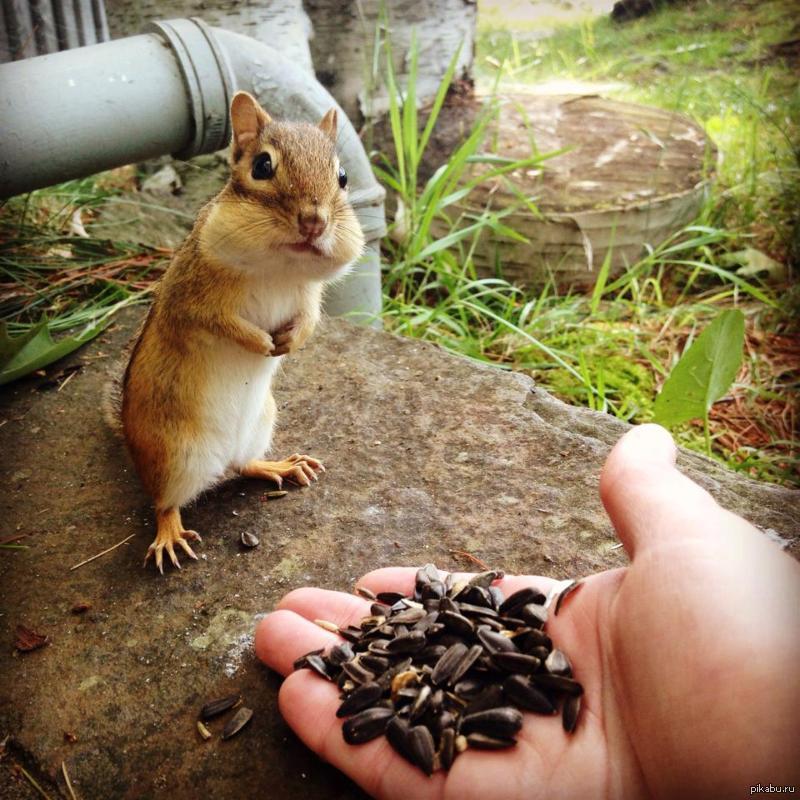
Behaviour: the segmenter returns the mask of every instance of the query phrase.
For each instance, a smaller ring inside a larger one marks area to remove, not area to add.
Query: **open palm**
[[[632,560],[631,566],[590,576],[547,624],[555,646],[566,652],[585,691],[579,724],[573,735],[564,734],[559,718],[527,714],[515,749],[499,752],[468,751],[457,758],[450,771],[426,776],[395,753],[383,737],[358,747],[345,744],[335,712],[340,702],[337,687],[304,670],[292,674],[292,662],[301,654],[339,640],[310,621],[321,616],[342,626],[357,622],[370,611],[368,602],[356,596],[307,587],[290,593],[260,625],[255,640],[258,657],[287,677],[278,697],[282,714],[304,742],[378,798],[531,799],[542,798],[649,797],[744,797],[755,784],[797,784],[800,774],[794,753],[799,731],[800,685],[794,673],[800,657],[797,611],[800,606],[800,567],[747,523],[717,506],[710,496],[674,469],[674,447],[666,431],[645,425],[626,436],[610,456],[602,475],[601,492],[610,516]],[[369,573],[359,583],[375,591],[413,591],[414,568],[389,568]],[[539,577],[506,577],[499,585],[506,595],[531,583],[547,591],[553,581]]]

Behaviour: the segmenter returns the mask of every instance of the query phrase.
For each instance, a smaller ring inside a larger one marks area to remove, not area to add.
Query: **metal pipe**
[[[230,140],[228,109],[233,92],[242,88],[252,93],[273,116],[317,122],[336,102],[312,76],[283,59],[278,51],[253,39],[208,26],[196,18],[154,23],[147,34],[0,65],[0,195],[5,197],[118,166],[170,153],[181,159],[222,149]],[[356,131],[340,108],[338,150],[348,172],[351,200],[367,239],[367,252],[354,271],[331,291],[325,308],[330,314],[358,313],[363,321],[375,320],[381,305],[379,242],[385,230],[382,187],[377,183]]]

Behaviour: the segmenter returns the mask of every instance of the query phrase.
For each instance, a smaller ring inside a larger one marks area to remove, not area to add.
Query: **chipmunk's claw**
[[[284,478],[303,486],[310,486],[312,481],[318,479],[318,473],[326,470],[323,465],[318,459],[306,455],[294,454],[281,461],[276,462],[256,460],[251,461],[241,470],[241,474],[246,477],[272,480],[281,488]]]
[[[156,538],[150,545],[145,555],[144,566],[152,558],[160,574],[164,574],[164,553],[165,549],[174,568],[182,569],[175,550],[175,545],[179,545],[186,554],[194,560],[199,560],[187,540],[201,542],[201,537],[195,531],[183,529],[178,511],[170,511],[157,515],[158,523]]]

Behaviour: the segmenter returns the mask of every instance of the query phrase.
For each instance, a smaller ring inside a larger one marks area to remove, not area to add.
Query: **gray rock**
[[[162,576],[141,564],[154,532],[150,508],[120,444],[103,424],[99,403],[103,383],[139,315],[129,313],[126,320],[73,358],[86,366],[60,391],[36,392],[34,379],[5,387],[0,403],[0,484],[3,488],[0,537],[24,532],[26,550],[0,550],[3,645],[0,649],[0,739],[9,733],[11,750],[52,794],[64,759],[78,796],[119,798],[188,797],[236,797],[351,798],[363,795],[346,779],[311,755],[290,733],[275,707],[279,680],[256,662],[251,650],[254,622],[288,590],[308,583],[350,591],[357,577],[376,566],[433,562],[446,569],[471,567],[459,550],[508,571],[573,577],[626,563],[597,496],[598,472],[610,446],[628,426],[607,416],[565,406],[520,376],[473,364],[430,345],[331,320],[298,356],[288,359],[276,391],[280,412],[275,453],[308,452],[321,458],[329,470],[312,486],[268,503],[261,498],[271,485],[236,480],[210,493],[185,513],[185,521],[204,536],[197,561]],[[683,453],[680,463],[724,504],[785,539],[794,537],[800,515],[800,493],[740,478],[701,456]],[[255,713],[250,727],[228,742],[218,739],[224,721],[208,723],[215,737],[203,743],[194,728],[202,704],[240,691]],[[47,648],[15,656],[12,631],[19,622],[52,639]],[[30,788],[1,767],[0,797],[24,797]],[[131,542],[72,572],[69,567],[131,535]],[[243,530],[259,535],[261,546],[247,551],[238,543]],[[69,611],[80,600],[92,606],[79,616]],[[74,744],[65,743],[65,731],[78,737]]]

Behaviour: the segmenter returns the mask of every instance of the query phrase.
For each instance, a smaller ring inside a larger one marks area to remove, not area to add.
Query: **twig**
[[[109,548],[69,568],[72,571],[104,555],[110,552],[128,541],[136,535],[131,533],[131,535]]]
[[[40,794],[46,800],[51,800],[50,796],[44,791],[38,783],[33,777],[21,764],[17,764],[18,768],[31,784]]]
[[[78,369],[69,374],[65,380],[61,383],[59,385],[56,391],[59,392],[68,384],[77,373]]]
[[[66,764],[63,760],[62,763],[62,771],[71,800],[77,800],[77,798],[73,788],[67,771]]]
[[[450,549],[451,554],[457,555],[465,558],[472,562],[481,568],[482,570],[487,571],[491,568],[484,562],[475,556],[465,551],[453,549]]]
[[[16,541],[25,537],[29,535],[28,533],[21,533],[19,534],[14,534],[0,539],[0,545],[1,545]]]

